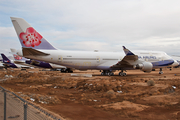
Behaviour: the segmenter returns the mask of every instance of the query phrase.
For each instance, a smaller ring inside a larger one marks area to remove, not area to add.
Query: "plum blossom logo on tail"
[[[13,54],[14,58],[17,60],[21,60],[23,58],[17,55]]]
[[[26,29],[26,33],[22,32],[21,32],[19,36],[22,41],[23,39],[23,44],[27,47],[32,47],[39,46],[41,43],[42,36],[32,27],[30,27]]]

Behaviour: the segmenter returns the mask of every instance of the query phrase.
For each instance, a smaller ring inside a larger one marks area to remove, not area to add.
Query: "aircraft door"
[[[58,57],[58,62],[62,62],[63,60],[63,58],[60,54]]]
[[[98,65],[100,62],[100,57],[98,55],[96,58],[96,64]]]

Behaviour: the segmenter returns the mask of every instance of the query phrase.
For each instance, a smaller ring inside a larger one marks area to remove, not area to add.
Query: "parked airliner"
[[[24,20],[25,19],[19,18],[11,17],[12,22],[16,31],[18,37],[22,46],[22,54],[27,58],[39,60],[57,64],[68,67],[69,68],[73,68],[81,70],[86,70],[90,69],[103,70],[102,75],[113,75],[115,70],[121,70],[118,75],[124,76],[127,74],[122,71],[127,70],[139,69],[145,72],[150,72],[154,69],[159,68],[160,70],[159,74],[162,74],[162,68],[164,67],[178,65],[179,63],[175,60],[173,59],[164,52],[150,51],[136,51],[136,53],[135,54],[123,46],[123,51],[124,49],[125,54],[122,52],[96,52],[78,51],[74,51],[60,50],[51,45],[47,40],[42,37],[31,25]]]
[[[18,55],[17,53],[18,53],[16,49],[12,49],[11,47],[11,52],[13,55],[14,59],[14,63],[23,65],[27,65],[35,67],[45,68],[53,70],[57,71],[55,70],[60,70],[62,72],[67,72],[71,73],[73,72],[72,69],[68,68],[67,68],[64,66],[59,65],[51,63],[48,63],[43,61],[28,59],[24,57]]]
[[[1,54],[3,60],[2,60],[4,68],[7,68],[5,69],[10,68],[32,68],[32,67],[24,65],[15,64],[14,61],[12,61],[3,54]]]
[[[4,66],[1,60],[0,61],[0,69],[4,68]]]

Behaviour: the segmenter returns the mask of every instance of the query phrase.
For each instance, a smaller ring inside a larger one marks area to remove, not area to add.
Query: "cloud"
[[[0,53],[3,53],[7,55],[11,55],[8,53],[10,52],[10,48],[19,47],[20,47],[20,44],[17,42],[19,42],[17,36],[13,27],[0,27],[0,43],[1,41],[0,48]]]
[[[108,48],[109,50],[111,46],[109,46],[109,44],[105,42],[91,41],[84,41],[80,42],[76,42],[66,43],[66,44],[64,47],[62,44],[61,48],[58,49],[67,49],[72,50],[73,49],[87,51],[92,51],[96,50],[100,51],[98,50],[103,51],[107,51]],[[82,47],[79,47],[80,46]]]
[[[16,37],[17,36],[13,27],[0,27],[0,38],[7,37]]]
[[[68,49],[75,50],[92,50],[97,49],[101,51],[121,51],[123,45],[127,46],[130,49],[135,49],[162,50],[169,53],[178,53],[179,49],[180,27],[180,6],[179,8],[180,1],[176,0],[171,1],[167,0],[106,0],[75,0],[60,0],[46,1],[38,0],[34,1],[28,0],[25,1],[21,0],[11,1],[13,0],[4,0],[0,5],[0,17],[4,19],[0,23],[0,43],[4,40],[10,41],[10,39],[15,40],[17,42],[15,47],[19,47],[19,45],[16,34],[9,19],[10,16],[21,17],[27,21],[39,32],[48,40],[54,45],[58,48]],[[2,49],[5,46],[0,46]],[[8,48],[9,46],[5,47]]]

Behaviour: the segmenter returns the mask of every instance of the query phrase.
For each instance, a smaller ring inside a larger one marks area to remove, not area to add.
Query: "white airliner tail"
[[[40,49],[55,50],[56,48],[50,44],[47,40],[43,38],[43,36],[38,33],[33,27],[22,18],[19,18],[11,17],[12,22],[16,31],[18,37],[23,48],[27,48]]]

